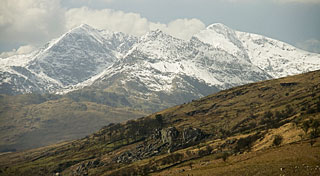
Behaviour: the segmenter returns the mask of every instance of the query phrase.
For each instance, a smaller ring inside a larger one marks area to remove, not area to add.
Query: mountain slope
[[[61,173],[63,175],[125,175],[129,173],[133,175],[144,175],[148,174],[161,175],[174,175],[188,173],[202,175],[220,175],[227,174],[272,175],[285,173],[291,175],[314,175],[318,173],[319,158],[320,102],[320,71],[308,73],[284,78],[245,85],[226,90],[220,92],[189,103],[170,108],[149,116],[119,124],[112,124],[83,139],[22,153],[7,154],[0,156],[1,175],[36,175]],[[298,151],[303,150],[303,154],[294,154],[288,151]],[[310,152],[314,155],[303,155]],[[222,161],[225,155],[226,162]],[[242,167],[246,169],[237,170]]]

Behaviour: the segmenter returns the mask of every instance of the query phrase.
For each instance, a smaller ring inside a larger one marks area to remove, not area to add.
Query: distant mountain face
[[[243,84],[316,70],[320,68],[320,55],[306,52],[285,43],[259,35],[235,31],[221,24],[213,24],[196,34],[188,41],[177,39],[158,30],[150,32],[140,38],[136,38],[125,34],[99,30],[93,28],[87,25],[82,25],[70,31],[59,38],[50,42],[43,48],[28,55],[15,56],[0,60],[0,93],[7,94],[19,94],[29,92],[55,92],[64,93],[83,88],[98,90],[106,92],[114,92],[125,96],[134,103],[139,102],[152,103],[156,106],[160,104],[167,106],[181,103],[210,94],[217,91]]]
[[[47,44],[42,48],[35,52],[28,55],[23,55],[2,59],[0,68],[1,76],[1,83],[0,93],[9,94],[17,94],[33,92],[39,92],[41,93],[52,92],[83,82],[100,73],[120,59],[123,54],[136,42],[137,38],[120,33],[115,33],[107,31],[99,31],[87,25],[82,25],[76,28],[75,28],[63,35],[59,38],[52,41]]]
[[[298,74],[319,69],[320,59],[320,55],[301,50],[283,42],[260,35],[236,31],[229,28],[222,24],[212,24],[202,31],[195,35],[196,38],[217,48],[224,50],[237,57],[242,57],[256,66],[268,73],[273,78],[285,77],[285,76]]]

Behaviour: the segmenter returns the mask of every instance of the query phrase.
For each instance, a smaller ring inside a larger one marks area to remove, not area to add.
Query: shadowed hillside
[[[78,139],[83,137],[96,131],[107,124],[119,122],[140,117],[144,115],[144,113],[123,107],[113,107],[121,105],[121,101],[112,100],[104,97],[105,102],[101,103],[87,100],[75,100],[66,96],[61,96],[49,94],[39,95],[41,94],[26,94],[14,96],[0,95],[0,152],[20,150],[29,149],[48,145],[63,141]],[[114,102],[108,106],[108,102]]]

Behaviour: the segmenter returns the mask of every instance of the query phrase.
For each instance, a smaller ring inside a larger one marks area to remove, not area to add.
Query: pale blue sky
[[[9,51],[23,45],[37,46],[41,45],[50,39],[60,35],[71,27],[80,23],[88,22],[95,27],[102,28],[109,28],[108,25],[113,26],[109,29],[127,32],[126,26],[115,24],[118,20],[124,23],[127,21],[134,23],[139,35],[154,28],[153,23],[160,25],[167,25],[165,29],[173,34],[178,31],[171,29],[169,23],[179,19],[185,19],[185,22],[175,23],[175,25],[192,25],[195,21],[187,21],[190,19],[195,19],[199,21],[195,24],[197,29],[203,27],[200,23],[207,25],[218,22],[237,30],[260,34],[283,41],[302,48],[320,52],[320,0],[60,0],[27,0],[34,4],[21,3],[22,0],[0,0],[0,9],[0,52]],[[23,11],[20,18],[15,11]],[[34,29],[28,29],[34,25],[39,25]],[[34,6],[39,10],[33,13]],[[40,14],[39,9],[46,10]],[[191,34],[196,29],[191,29]],[[39,14],[38,18],[34,13]],[[85,20],[80,18],[89,18]],[[27,18],[22,21],[23,17]],[[22,30],[26,27],[26,31]]]

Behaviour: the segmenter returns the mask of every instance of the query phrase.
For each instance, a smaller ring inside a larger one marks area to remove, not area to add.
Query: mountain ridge
[[[236,65],[244,62],[260,69],[266,73],[259,80],[282,77],[314,70],[319,68],[319,62],[320,55],[313,54],[299,50],[285,43],[259,35],[236,31],[220,23],[216,23],[208,26],[207,28],[194,35],[190,40],[186,41],[175,38],[159,30],[152,31],[139,38],[120,33],[103,30],[97,30],[88,25],[83,24],[67,32],[57,39],[53,40],[41,49],[32,54],[21,56],[15,56],[0,60],[2,66],[0,69],[2,75],[0,80],[1,86],[0,92],[7,94],[18,94],[26,92],[45,93],[52,93],[57,92],[61,94],[91,85],[109,69],[117,66],[119,62],[131,62],[128,56],[138,49],[146,56],[140,56],[139,59],[148,59],[151,63],[155,61],[154,59],[171,59],[178,63],[185,60],[189,60],[197,55],[197,52],[203,52],[202,59],[207,59],[203,62],[211,62],[221,55],[220,57],[232,57],[237,59],[231,61]],[[247,83],[236,79],[223,81],[217,81],[221,75],[201,75],[195,76],[196,72],[200,72],[204,69],[197,69],[189,73],[182,73],[194,79],[203,80],[212,86],[226,85],[219,88],[220,90]],[[214,68],[220,72],[231,68]],[[229,59],[220,59],[220,62],[227,62]],[[230,76],[237,77],[231,73],[224,73]],[[196,63],[200,65],[206,66],[202,63]],[[163,71],[163,69],[157,69],[157,71]],[[202,49],[208,47],[212,49]],[[16,64],[11,60],[16,60]],[[169,72],[177,72],[175,71],[169,70]],[[23,86],[23,82],[28,83]],[[166,70],[163,74],[167,74]],[[204,46],[207,44],[211,46]],[[250,80],[253,82],[257,80]]]

